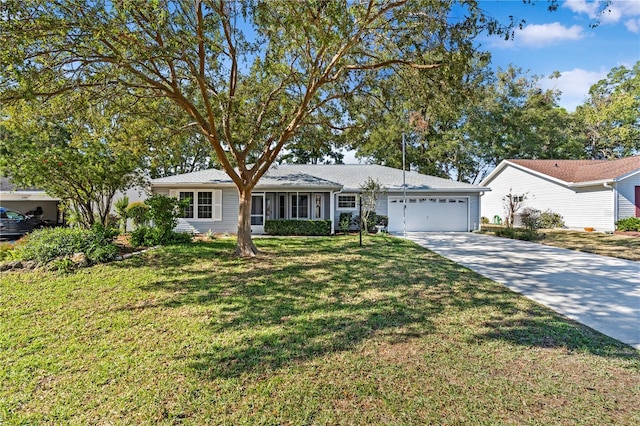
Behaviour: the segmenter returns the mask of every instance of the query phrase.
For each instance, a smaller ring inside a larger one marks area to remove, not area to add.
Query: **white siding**
[[[205,233],[210,230],[216,233],[237,233],[238,218],[239,210],[239,196],[236,188],[222,188],[222,203],[221,207],[222,215],[222,221],[215,220],[191,218],[180,218],[175,229],[180,232]],[[183,188],[154,188],[154,193],[158,194],[169,195],[175,191],[193,191],[197,190],[202,191],[214,191],[214,188],[208,188],[204,187],[195,189],[191,188]]]
[[[616,220],[628,217],[636,217],[635,208],[635,187],[640,185],[640,172],[634,175],[622,180],[616,184],[618,208],[618,216]]]
[[[482,215],[490,220],[496,215],[500,216],[504,221],[505,215],[503,197],[509,193],[510,189],[513,194],[525,194],[526,198],[522,207],[530,207],[544,211],[548,209],[563,216],[565,224],[568,228],[581,229],[585,227],[593,227],[597,231],[610,232],[614,231],[613,208],[613,191],[601,185],[588,188],[572,189],[555,182],[516,168],[507,166],[489,182],[484,183],[492,189],[482,197]]]

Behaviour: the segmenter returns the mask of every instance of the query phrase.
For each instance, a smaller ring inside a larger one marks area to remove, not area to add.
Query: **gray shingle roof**
[[[155,184],[208,184],[231,184],[233,183],[230,177],[223,171],[215,169],[208,169],[199,171],[160,178],[151,180],[152,185]]]
[[[403,184],[403,174],[402,170],[380,165],[358,164],[347,164],[345,165],[281,165],[277,168],[298,172],[302,171],[327,180],[341,184],[346,191],[352,190],[356,191],[369,179],[378,180],[386,190],[402,190]],[[415,172],[406,172],[406,178],[407,190],[452,190],[456,191],[460,190],[479,191],[487,189],[479,186],[422,174]]]
[[[378,165],[356,164],[348,165],[274,165],[260,181],[257,188],[272,188],[276,187],[289,188],[303,187],[308,188],[341,188],[345,191],[359,191],[361,185],[365,183],[368,178],[379,181],[387,191],[401,191],[403,187],[403,170]],[[426,191],[430,190],[451,191],[465,191],[480,192],[488,189],[479,186],[412,172],[406,172],[407,191]],[[151,180],[153,185],[179,185],[204,184],[233,185],[232,181],[223,171],[212,169]]]

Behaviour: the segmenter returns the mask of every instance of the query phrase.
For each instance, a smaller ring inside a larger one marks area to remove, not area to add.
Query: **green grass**
[[[25,424],[293,424],[640,424],[640,354],[627,346],[562,317],[454,263],[398,238],[371,236],[360,249],[356,237],[256,239],[263,256],[246,261],[230,256],[236,241],[224,240],[156,250],[126,261],[97,266],[66,275],[44,272],[3,273],[0,288],[0,425]]]

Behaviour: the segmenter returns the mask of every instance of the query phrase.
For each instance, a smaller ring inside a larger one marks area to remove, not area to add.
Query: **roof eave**
[[[172,188],[176,187],[183,188],[189,188],[203,186],[228,187],[235,187],[234,183],[222,182],[152,182],[151,185],[152,188]]]
[[[254,192],[264,191],[285,192],[309,192],[328,191],[339,190],[343,187],[334,185],[320,186],[308,186],[286,185],[279,186],[267,185],[258,185],[254,188]]]
[[[572,182],[568,183],[568,186],[573,188],[577,188],[595,186],[604,186],[602,185],[608,184],[615,183],[617,179],[603,179],[599,180],[580,182]]]
[[[573,182],[568,182],[545,173],[540,172],[535,170],[507,160],[503,160],[498,167],[502,166],[504,168],[509,165],[515,168],[532,174],[539,177],[543,178],[561,185],[568,186],[572,186]],[[484,185],[489,179],[489,177],[493,177],[498,168],[497,168],[479,184]]]

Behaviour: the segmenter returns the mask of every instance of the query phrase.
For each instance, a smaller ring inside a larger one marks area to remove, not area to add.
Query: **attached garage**
[[[406,196],[406,217],[403,211],[405,198],[391,195],[388,199],[388,213],[389,221],[388,228],[390,232],[402,232],[405,228],[404,223],[406,219],[406,231],[457,231],[464,232],[470,230],[470,206],[469,197],[439,196],[425,196]]]

